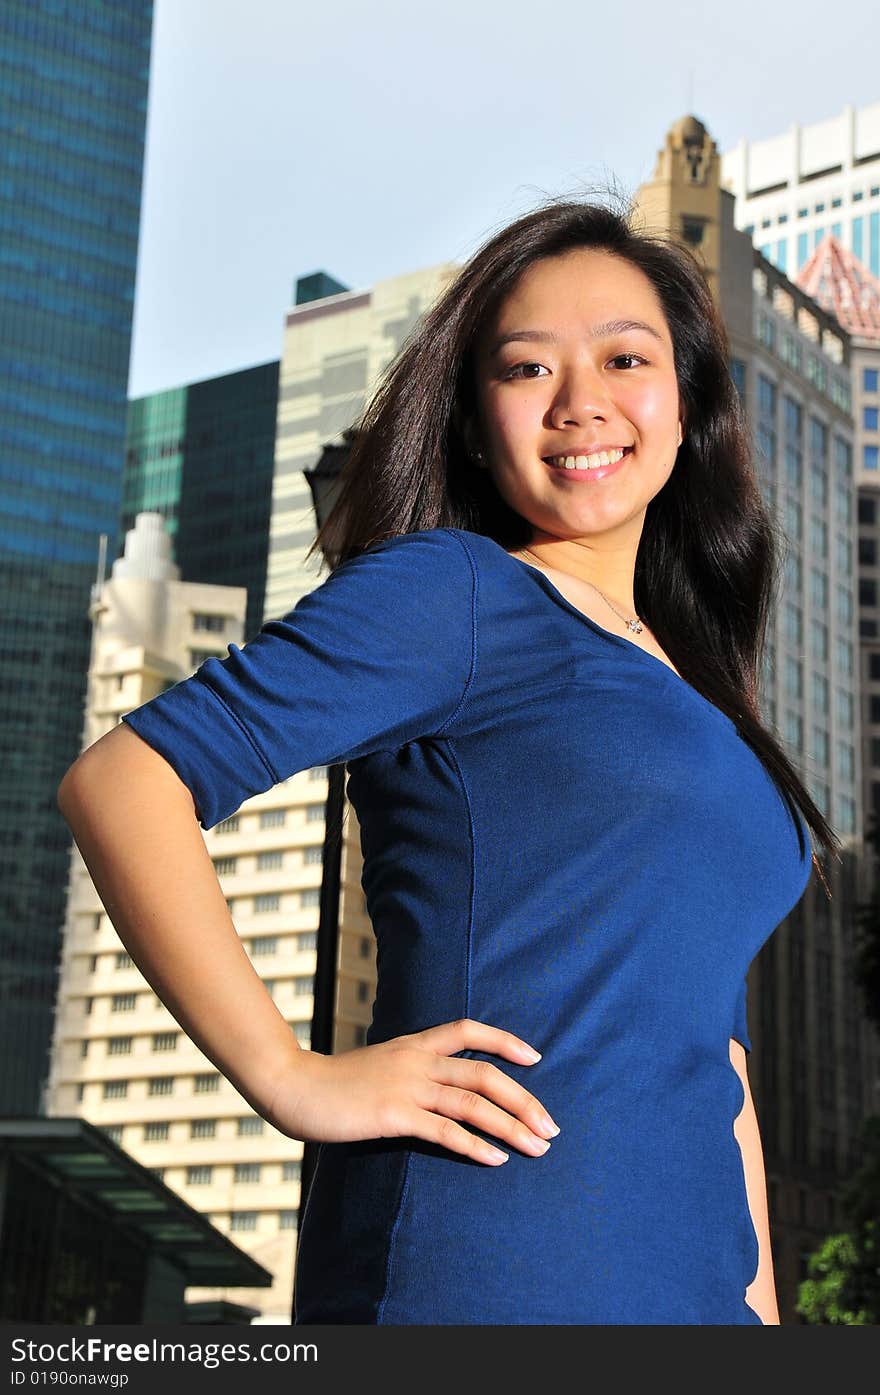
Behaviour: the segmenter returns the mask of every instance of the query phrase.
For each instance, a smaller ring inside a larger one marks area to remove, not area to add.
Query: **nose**
[[[608,384],[590,363],[569,369],[561,379],[549,413],[550,425],[555,428],[571,424],[576,425],[595,418],[606,419],[611,403]]]

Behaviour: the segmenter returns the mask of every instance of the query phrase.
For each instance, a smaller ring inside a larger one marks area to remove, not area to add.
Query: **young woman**
[[[299,1241],[295,1295],[297,1323],[442,1324],[777,1324],[762,1151],[747,1073],[746,972],[755,954],[801,897],[814,864],[808,829],[830,850],[838,843],[758,709],[757,682],[776,564],[776,536],[754,479],[748,433],[728,370],[726,338],[701,269],[690,253],[601,203],[552,201],[493,236],[469,261],[410,337],[364,415],[335,512],[319,538],[333,569],[288,615],[134,712],[74,762],[58,799],[123,944],[185,1030],[260,1114],[288,1136],[322,1142]],[[378,991],[366,1046],[333,1057],[301,1051],[238,940],[201,833],[294,772],[344,760],[361,831],[366,899],[378,942]]]

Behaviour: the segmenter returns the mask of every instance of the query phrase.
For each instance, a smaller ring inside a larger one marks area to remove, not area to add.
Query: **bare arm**
[[[734,1133],[742,1154],[748,1203],[759,1246],[759,1258],[757,1272],[745,1295],[746,1300],[766,1325],[780,1325],[774,1277],[763,1153],[758,1122],[750,1087],[747,1068],[747,1053],[741,1043],[732,1037],[729,1044],[730,1059],[742,1082],[744,1091],[743,1108],[734,1122]]]
[[[86,750],[67,772],[58,789],[57,804],[71,830],[106,911],[135,964],[187,1034],[258,1112],[265,1113],[281,1075],[300,1065],[304,1053],[255,970],[234,927],[196,816],[192,796],[168,762],[122,723]]]
[[[121,724],[88,748],[68,770],[58,789],[57,803],[70,828],[108,915],[138,968],[190,1038],[264,1118],[289,1137],[319,1141],[416,1136],[494,1166],[507,1157],[457,1120],[464,1120],[537,1157],[554,1131],[538,1099],[491,1063],[457,1058],[463,1050],[489,1051],[522,1064],[533,1064],[536,1056],[527,1043],[495,1025],[462,1019],[333,1056],[303,1051],[256,972],[235,930],[200,828],[192,795],[170,764],[130,728]]]

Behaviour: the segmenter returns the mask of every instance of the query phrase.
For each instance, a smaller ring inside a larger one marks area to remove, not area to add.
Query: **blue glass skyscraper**
[[[40,1113],[47,1066],[72,839],[55,803],[58,783],[80,750],[90,645],[89,598],[98,563],[100,535],[116,538],[121,501],[131,329],[139,226],[153,0],[4,0],[0,7],[0,622],[0,1113]]]

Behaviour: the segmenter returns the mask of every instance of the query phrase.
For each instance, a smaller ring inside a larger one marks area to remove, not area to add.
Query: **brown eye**
[[[539,375],[532,373],[526,373],[525,370],[530,369],[540,369],[544,366],[534,362],[516,364],[504,374],[504,378],[521,378],[530,379]]]
[[[641,356],[630,353],[625,353],[616,356],[610,361],[613,363],[617,363],[624,359],[634,361],[641,363],[647,363]]]

